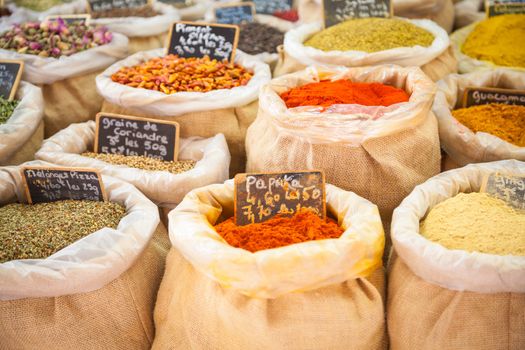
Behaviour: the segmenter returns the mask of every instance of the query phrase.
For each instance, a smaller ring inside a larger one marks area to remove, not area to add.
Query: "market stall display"
[[[99,228],[103,215],[92,216],[98,211],[81,202],[58,202],[43,205],[54,211],[39,211],[36,204],[30,209],[41,218],[40,225],[48,224],[39,231],[32,231],[36,238],[49,241],[50,235],[42,235],[41,230],[46,230],[61,221],[68,222],[71,227],[63,231],[66,235],[75,233],[79,226],[71,225],[73,218],[91,232],[83,238],[65,247],[47,258],[21,259],[0,263],[0,323],[2,327],[2,345],[9,348],[81,348],[88,342],[91,346],[109,349],[129,348],[149,348],[154,334],[152,313],[158,287],[163,272],[165,255],[167,251],[167,234],[163,225],[159,223],[158,208],[134,187],[120,180],[107,176],[102,176],[109,203],[94,205],[106,207],[115,202],[115,217],[104,223],[112,227],[122,212],[119,206],[125,207],[125,215],[115,228]],[[13,203],[20,202],[16,207],[27,206],[20,167],[5,167],[0,169],[0,211],[13,210]],[[52,166],[43,162],[29,162],[23,166]],[[63,236],[53,236],[56,241],[63,240]],[[54,213],[60,213],[63,217],[49,216]],[[1,252],[6,253],[4,243]],[[73,215],[67,220],[67,213]]]
[[[167,261],[167,270],[160,288],[155,311],[156,333],[153,349],[162,349],[176,343],[181,348],[208,348],[210,343],[215,348],[251,348],[255,345],[262,348],[273,348],[287,343],[291,349],[317,348],[344,349],[386,349],[386,337],[384,325],[382,256],[384,237],[377,206],[352,193],[327,185],[326,194],[327,211],[344,233],[338,238],[316,240],[253,252],[230,246],[217,232],[213,226],[233,216],[233,180],[224,184],[208,186],[191,192],[176,209],[169,213],[170,236],[173,246]],[[302,330],[301,336],[296,335],[298,328]]]
[[[42,12],[47,10],[55,6],[71,2],[71,0],[14,0],[14,2],[17,6],[26,8],[33,11]]]
[[[485,350],[499,348],[520,349],[525,346],[525,242],[523,238],[523,211],[509,208],[508,204],[479,193],[485,176],[492,173],[525,175],[525,163],[513,160],[474,164],[438,175],[417,187],[394,212],[391,234],[395,252],[389,268],[387,315],[390,345],[394,349],[456,348]],[[433,242],[437,237],[428,230],[438,232],[440,237],[447,237],[449,244],[443,241]],[[503,249],[509,242],[513,238],[514,246]],[[461,235],[457,235],[458,225],[464,228]]]

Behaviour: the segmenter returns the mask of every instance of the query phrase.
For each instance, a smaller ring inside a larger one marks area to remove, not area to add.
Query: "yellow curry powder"
[[[502,200],[491,196],[485,193],[461,193],[440,203],[431,209],[425,220],[420,223],[420,232],[424,237],[449,249],[454,249],[498,255],[512,255],[525,256],[525,212],[510,207]]]
[[[466,39],[461,49],[464,54],[471,57],[479,60],[488,61],[500,66],[525,67],[525,14],[511,14],[492,17],[479,23]]]
[[[463,108],[452,111],[454,118],[474,132],[483,132],[491,134],[517,146],[521,147],[525,147],[525,106],[498,104],[489,104],[485,105],[475,106]]]

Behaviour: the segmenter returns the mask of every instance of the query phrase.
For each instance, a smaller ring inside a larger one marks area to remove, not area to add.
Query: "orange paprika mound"
[[[404,90],[379,83],[358,83],[345,79],[333,81],[324,81],[312,83],[297,87],[285,92],[280,95],[288,108],[303,106],[315,106],[328,107],[335,104],[357,104],[367,106],[388,106],[398,103],[409,101],[409,96]]]
[[[236,225],[233,217],[215,226],[216,231],[233,247],[240,248],[253,252],[280,247],[307,241],[338,238],[342,235],[344,231],[334,220],[330,219],[324,220],[311,211],[306,210],[302,210],[291,217],[276,216],[262,223],[258,223],[241,226]]]

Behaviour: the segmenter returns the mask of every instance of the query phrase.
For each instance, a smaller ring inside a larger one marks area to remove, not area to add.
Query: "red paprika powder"
[[[332,219],[323,220],[314,213],[308,210],[302,210],[291,217],[276,216],[262,223],[258,223],[241,226],[236,225],[233,217],[215,226],[216,231],[233,247],[240,248],[253,252],[280,247],[307,241],[334,238],[338,238],[343,234],[344,230]]]
[[[288,108],[303,106],[315,106],[328,107],[335,104],[357,104],[367,106],[389,106],[396,103],[405,102],[409,101],[409,96],[404,90],[379,83],[358,83],[345,79],[333,81],[324,81],[312,83],[297,87],[285,92],[280,95]]]

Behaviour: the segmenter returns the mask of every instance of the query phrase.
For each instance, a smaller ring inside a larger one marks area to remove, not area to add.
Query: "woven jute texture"
[[[49,298],[30,298],[0,302],[0,349],[127,349],[150,349],[154,336],[153,311],[158,289],[164,270],[164,261],[170,246],[166,228],[160,223],[150,243],[132,267],[118,278],[102,288],[92,292]]]
[[[128,47],[129,55],[142,51],[146,51],[162,47],[165,47],[167,37],[168,33],[162,33],[162,34],[150,36],[142,37],[130,37]]]
[[[201,136],[202,137],[212,137],[221,132],[226,138],[231,156],[230,175],[232,178],[235,174],[244,172],[246,163],[245,140],[247,129],[254,120],[257,114],[258,102],[256,101],[241,107],[195,112],[177,116],[161,116],[149,115],[132,110],[120,107],[105,101],[102,107],[102,111],[106,112],[175,121],[179,123],[181,128],[181,137]]]
[[[30,138],[24,143],[20,147],[10,158],[0,161],[0,165],[4,166],[9,165],[18,165],[27,161],[34,160],[35,158],[35,154],[39,149],[41,147],[44,135],[44,123],[42,119],[39,124],[37,128]]]
[[[360,349],[372,350],[377,349],[386,349],[383,300],[384,294],[384,270],[379,268],[369,279],[361,278],[303,293],[291,293],[275,299],[264,299],[250,298],[231,290],[225,289],[217,283],[194,269],[173,247],[168,255],[166,271],[161,285],[155,310],[156,335],[152,349],[201,349],[205,350],[222,349],[234,350],[239,349],[343,349],[347,350]]]
[[[394,256],[389,268],[387,314],[390,350],[428,350],[443,349],[466,350],[516,350],[525,349],[525,294],[511,293],[501,293],[487,294],[449,290],[427,282],[414,274],[401,259]]]

